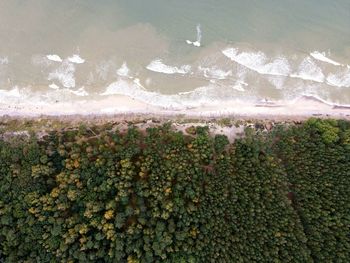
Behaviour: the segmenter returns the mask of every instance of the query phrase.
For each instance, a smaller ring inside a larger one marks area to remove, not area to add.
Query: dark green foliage
[[[337,121],[335,120],[321,120],[312,118],[306,122],[306,127],[310,132],[319,134],[321,137],[324,143],[329,144],[336,143],[339,139],[339,129],[337,125]]]
[[[349,124],[343,121],[310,119],[303,127],[294,127],[286,131],[280,131],[277,135],[279,139],[275,146],[276,151],[283,161],[287,173],[290,190],[290,194],[293,198],[294,206],[301,218],[308,241],[308,245],[316,262],[349,262],[350,254],[350,151],[347,140],[350,129]]]
[[[345,262],[349,258],[350,192],[350,140],[349,123],[344,121],[322,121],[312,119],[302,126],[275,130],[269,137],[255,136],[230,144],[225,136],[210,137],[207,127],[192,127],[189,137],[171,130],[169,124],[143,132],[131,126],[125,133],[104,131],[101,127],[87,127],[82,125],[76,130],[72,129],[64,132],[51,132],[40,141],[33,138],[28,140],[16,138],[12,141],[0,141],[0,261],[9,262],[206,262]]]
[[[215,151],[218,155],[218,153],[222,153],[225,148],[229,143],[229,141],[225,135],[216,135],[214,139],[214,145]]]

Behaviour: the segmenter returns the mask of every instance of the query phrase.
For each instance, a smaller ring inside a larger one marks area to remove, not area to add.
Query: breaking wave
[[[299,67],[297,73],[294,73],[290,75],[290,77],[303,79],[304,80],[308,80],[322,83],[323,82],[324,82],[325,77],[322,71],[311,58],[312,57],[306,57],[302,62]]]
[[[75,70],[75,66],[68,60],[64,60],[62,64],[55,70],[53,72],[49,73],[48,80],[51,81],[55,80],[59,82],[60,82],[60,84],[67,88],[74,88],[76,84],[75,81],[75,75],[74,77]]]
[[[342,64],[335,61],[327,57],[326,56],[325,52],[321,52],[323,53],[316,51],[312,52],[311,51],[310,56],[312,56],[314,59],[324,62],[337,66],[343,66]]]
[[[222,51],[222,53],[233,61],[252,70],[257,72],[261,74],[273,75],[284,76],[288,76],[290,73],[290,67],[289,63],[287,59],[283,57],[279,57],[271,61],[267,57],[262,51],[256,52],[241,52],[236,48],[229,48]]]
[[[86,60],[82,58],[78,55],[76,54],[72,55],[74,56],[68,57],[68,61],[72,62],[70,63],[83,64],[85,61]]]
[[[45,82],[40,83],[41,87],[47,88],[47,94],[35,90],[35,84],[28,89],[20,88],[11,82],[7,75],[12,64],[7,57],[0,57],[1,75],[1,80],[6,88],[13,87],[11,90],[0,86],[0,101],[7,102],[12,100],[19,101],[30,100],[36,96],[49,97],[76,98],[89,96],[89,100],[99,96],[123,95],[141,101],[150,105],[177,110],[193,108],[205,105],[214,105],[220,107],[223,101],[245,100],[252,102],[260,100],[265,97],[274,100],[299,98],[301,94],[310,94],[324,103],[330,104],[338,99],[346,104],[350,97],[350,92],[343,88],[350,88],[350,66],[331,59],[329,55],[317,51],[289,56],[280,55],[270,56],[261,51],[243,51],[238,48],[217,49],[217,57],[213,61],[205,52],[201,53],[200,57],[190,63],[173,65],[164,63],[162,59],[149,59],[150,64],[137,65],[131,69],[126,61],[120,59],[118,63],[112,60],[103,61],[99,64],[85,63],[85,59],[76,54],[65,58],[55,54],[32,56],[32,65],[43,74]],[[162,94],[162,89],[155,85],[162,85],[168,81],[178,81],[173,77],[165,76],[174,74],[181,75],[181,83],[190,84],[184,88],[185,92],[180,92],[170,95]],[[89,68],[85,82],[80,81],[80,76],[76,79],[76,72],[78,67]],[[165,74],[161,76],[157,74],[150,75],[150,71]]]
[[[61,57],[59,55],[53,54],[48,54],[50,55],[46,55],[46,58],[49,60],[56,62],[61,62],[63,61]]]
[[[155,59],[157,60],[153,60],[146,68],[151,71],[160,73],[169,74],[186,74],[190,72],[191,70],[191,66],[189,65],[183,65],[180,67],[173,66],[169,66],[164,64],[161,59]]]

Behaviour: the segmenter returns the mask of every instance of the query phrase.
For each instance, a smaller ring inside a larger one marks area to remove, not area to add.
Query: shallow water
[[[1,0],[0,8],[0,102],[23,102],[28,101],[41,103],[64,100],[93,100],[116,94],[123,94],[153,105],[169,107],[189,107],[212,103],[220,105],[221,101],[238,99],[251,101],[270,100],[291,100],[304,95],[311,95],[335,104],[350,104],[350,0],[304,0],[248,0],[244,1],[220,0],[165,1],[161,0],[99,0],[60,0]]]

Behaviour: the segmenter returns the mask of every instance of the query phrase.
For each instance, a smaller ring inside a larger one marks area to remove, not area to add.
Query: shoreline
[[[331,104],[312,96],[304,96],[291,102],[281,102],[263,101],[255,103],[251,103],[240,101],[223,102],[219,105],[215,104],[183,109],[169,108],[154,106],[127,96],[119,95],[115,95],[104,99],[98,100],[85,100],[66,102],[61,102],[48,104],[0,103],[0,118],[9,117],[33,119],[40,118],[51,118],[74,119],[78,117],[84,119],[90,119],[95,117],[108,119],[115,117],[134,118],[148,118],[173,119],[179,116],[189,119],[194,118],[204,119],[223,118],[269,120],[304,120],[311,117],[345,119],[350,120],[350,105],[341,105]]]
[[[126,96],[114,96],[98,101],[79,101],[75,103],[56,103],[49,105],[4,105],[0,104],[0,139],[20,135],[30,136],[32,131],[40,138],[48,134],[49,130],[64,130],[75,129],[81,126],[100,126],[107,130],[113,129],[126,130],[132,125],[144,131],[148,128],[158,127],[169,122],[173,130],[189,134],[188,130],[198,126],[208,126],[210,135],[225,135],[231,143],[236,139],[244,137],[245,129],[249,127],[258,130],[270,131],[276,125],[299,125],[312,117],[326,119],[337,119],[350,120],[350,107],[339,107],[325,103],[321,100],[313,97],[304,97],[284,105],[266,101],[254,104],[234,102],[234,104],[226,102],[221,104],[221,109],[216,105],[208,105],[196,108],[182,110],[166,109],[149,105]]]

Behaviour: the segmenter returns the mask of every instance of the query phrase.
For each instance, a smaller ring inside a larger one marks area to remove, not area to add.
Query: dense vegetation
[[[105,131],[96,127],[51,132],[41,140],[16,137],[0,141],[0,262],[222,262],[348,262],[350,255],[350,122],[312,119],[301,125],[288,127],[284,126],[277,127],[271,133],[257,132],[230,144],[225,136],[210,137],[206,128],[198,127],[188,135],[172,131],[168,125],[141,131],[131,127],[125,132]]]

